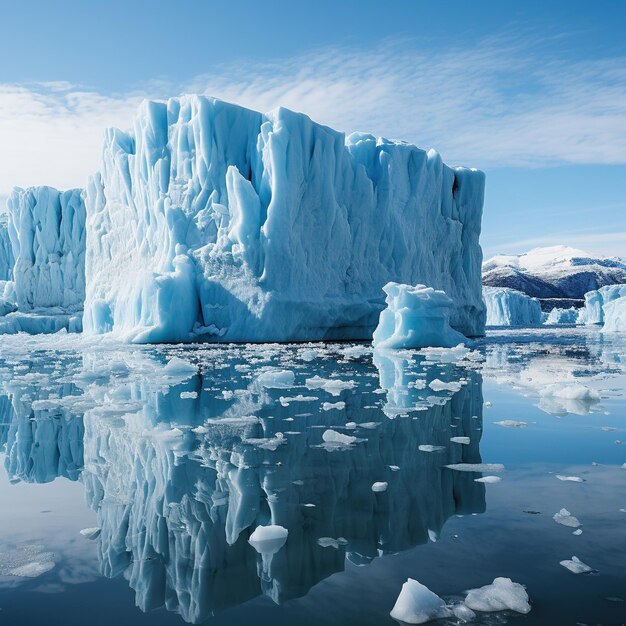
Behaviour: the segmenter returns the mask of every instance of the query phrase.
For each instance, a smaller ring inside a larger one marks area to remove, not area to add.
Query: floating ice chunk
[[[164,374],[176,376],[187,374],[190,376],[195,375],[198,371],[197,366],[190,362],[174,355],[167,363],[163,370]]]
[[[578,528],[572,532],[573,535],[578,536],[582,534],[582,529]]]
[[[422,285],[413,286],[390,282],[382,288],[386,294],[386,308],[381,313],[378,325],[373,334],[373,346],[378,349],[395,349],[437,347],[450,348],[466,340],[464,336],[450,326],[450,315],[455,303],[442,291]]]
[[[287,540],[288,536],[288,530],[280,525],[269,525],[267,526],[258,526],[250,536],[248,541],[257,552],[266,555],[271,555],[276,553],[283,547]]]
[[[325,443],[345,445],[349,445],[355,443],[358,439],[356,437],[343,434],[331,429],[328,429],[323,433],[322,438]]]
[[[472,622],[475,619],[476,615],[471,609],[461,602],[450,607],[451,610],[454,616],[462,623]]]
[[[289,406],[290,403],[295,402],[305,402],[316,401],[319,399],[315,396],[306,396],[300,394],[291,397],[287,397],[281,396],[279,399],[280,404],[283,406]]]
[[[282,369],[270,369],[261,373],[257,378],[257,382],[261,387],[278,389],[285,388],[289,388],[293,386],[295,381],[295,376],[294,371]]]
[[[556,478],[562,481],[573,482],[578,482],[580,483],[585,482],[583,478],[576,476],[567,476],[558,474],[557,473]]]
[[[94,540],[100,535],[101,531],[101,527],[92,527],[88,528],[80,529],[80,534],[84,537],[90,540]]]
[[[445,601],[416,580],[409,578],[403,585],[400,593],[390,614],[392,618],[406,624],[422,624],[432,620],[451,616],[452,612],[446,605]]]
[[[373,482],[371,489],[372,491],[377,493],[386,491],[388,487],[388,483],[386,482],[375,482],[374,484]]]
[[[418,449],[423,452],[435,452],[445,450],[445,446],[441,446],[428,444],[423,444],[418,446]]]
[[[181,392],[180,394],[180,398],[183,399],[195,399],[198,397],[198,393],[195,391],[190,391],[188,392]]]
[[[324,548],[328,547],[332,547],[338,550],[342,546],[348,545],[348,541],[344,538],[340,537],[336,539],[329,537],[322,537],[317,540],[318,545]]]
[[[444,382],[438,379],[435,379],[429,383],[429,387],[434,391],[447,391],[458,392],[462,387],[461,383],[454,381],[448,382]]]
[[[572,556],[571,560],[564,560],[559,563],[571,572],[575,574],[586,573],[594,571],[591,567],[582,562],[578,557]]]
[[[522,421],[510,420],[503,420],[494,422],[494,424],[502,427],[513,428],[523,428],[527,426],[527,422]]]
[[[559,524],[569,527],[573,528],[577,528],[582,525],[577,518],[571,515],[571,513],[567,509],[563,508],[553,516],[554,521]]]
[[[346,407],[345,402],[340,401],[334,403],[324,402],[322,405],[322,410],[327,411],[335,409],[338,410],[342,410]]]
[[[504,465],[500,464],[478,463],[480,464],[462,463],[454,464],[445,465],[447,468],[458,471],[473,472],[499,472],[504,470]]]
[[[356,387],[356,381],[343,381],[339,379],[325,379],[316,375],[316,376],[305,380],[305,386],[310,389],[323,389],[334,396],[340,395],[341,391]]]
[[[456,436],[450,438],[450,442],[457,443],[466,445],[470,444],[470,438],[465,436]]]
[[[495,483],[499,482],[503,479],[502,478],[498,476],[497,476],[490,475],[479,478],[473,480],[476,482],[485,483]]]
[[[524,586],[518,583],[513,582],[510,578],[499,577],[494,580],[492,584],[468,591],[464,602],[466,606],[475,611],[491,612],[505,610],[510,610],[525,614],[529,613],[531,609],[528,595]]]
[[[0,554],[0,576],[12,576],[30,578],[37,577],[49,571],[55,567],[54,556],[53,552],[45,552],[42,546],[38,545],[25,545],[10,549],[4,549]]]
[[[597,391],[589,388],[579,383],[554,383],[540,390],[541,397],[554,397],[572,400],[595,401],[599,401],[600,397]]]

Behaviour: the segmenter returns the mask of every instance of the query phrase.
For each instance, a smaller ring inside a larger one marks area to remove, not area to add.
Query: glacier
[[[551,310],[544,323],[547,325],[574,324],[578,323],[582,310],[573,306],[568,308],[564,308],[556,307]]]
[[[541,304],[537,298],[531,297],[520,291],[509,288],[484,286],[482,292],[486,307],[486,326],[529,326],[542,324]]]
[[[9,217],[8,229],[14,257],[13,275],[17,304],[20,310],[58,307],[68,311],[82,310],[84,299],[85,209],[80,188],[61,192],[51,187],[43,186],[24,189],[15,188],[7,201]]]
[[[579,323],[594,324],[603,324],[605,321],[604,317],[605,313],[604,309],[607,304],[626,295],[626,284],[617,284],[605,286],[597,290],[591,291],[585,294],[585,302],[584,313],[580,314]]]
[[[81,188],[61,191],[51,187],[43,186],[24,189],[14,188],[7,202],[8,213],[0,227],[0,276],[5,277],[0,282],[0,333],[53,333],[64,328],[71,331],[80,331],[82,327],[82,313],[85,291],[84,265],[86,245],[86,212]]]
[[[607,303],[603,306],[604,320],[603,332],[626,332],[626,296],[622,296]]]
[[[451,348],[467,339],[460,333],[450,327],[449,316],[454,303],[444,292],[421,285],[412,286],[389,282],[383,289],[386,294],[386,307],[380,315],[379,322],[373,334],[372,345],[378,349],[397,349],[435,347]]]
[[[382,287],[391,281],[442,289],[452,300],[451,327],[469,336],[483,335],[485,315],[480,283],[482,255],[479,243],[485,178],[481,171],[445,165],[436,152],[362,133],[345,134],[316,123],[303,114],[280,108],[264,114],[208,97],[186,96],[162,102],[144,101],[130,133],[111,128],[105,132],[101,171],[92,177],[86,189],[85,333],[109,333],[132,342],[239,341],[286,341],[370,338],[384,305]]]

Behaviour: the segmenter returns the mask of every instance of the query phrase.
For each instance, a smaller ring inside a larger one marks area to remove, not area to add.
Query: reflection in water
[[[101,571],[106,577],[125,576],[135,591],[137,605],[144,611],[163,606],[190,622],[199,622],[225,608],[263,594],[278,602],[304,595],[317,582],[344,568],[346,558],[360,566],[382,554],[397,552],[436,538],[450,515],[485,511],[485,485],[474,481],[476,475],[444,469],[445,463],[480,463],[479,445],[482,422],[482,379],[476,368],[425,360],[410,354],[377,354],[345,347],[299,349],[274,347],[179,351],[186,360],[198,360],[203,367],[195,374],[165,365],[168,355],[158,358],[142,349],[132,353],[85,351],[79,364],[70,358],[45,371],[45,357],[5,379],[5,396],[0,401],[7,473],[15,479],[43,482],[62,476],[75,480],[81,474],[90,506],[96,511],[101,532],[97,540]],[[289,529],[288,542],[275,554],[258,554],[247,541],[254,528],[272,523]],[[258,373],[269,366],[294,371],[295,384],[288,388],[268,388]],[[305,383],[314,375],[330,381],[354,381],[341,391]],[[329,429],[356,438],[348,445],[324,443],[322,436]],[[423,444],[443,447],[438,453],[419,452]],[[374,482],[388,482],[387,491],[372,492]],[[467,445],[450,442],[451,437],[470,437]]]

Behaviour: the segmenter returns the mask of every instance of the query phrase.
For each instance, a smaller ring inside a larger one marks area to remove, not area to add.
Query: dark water
[[[492,334],[467,350],[375,354],[365,345],[198,347],[130,347],[72,337],[0,338],[0,443],[4,450],[0,484],[0,624],[177,624],[206,622],[211,625],[396,624],[388,615],[404,582],[411,576],[448,601],[462,600],[464,591],[506,576],[526,586],[533,607],[529,614],[478,613],[475,624],[621,624],[626,622],[626,467],[626,414],[625,385],[626,341],[590,331],[542,331]],[[276,553],[258,552],[247,542],[255,527],[272,523],[288,529],[287,543]],[[552,520],[565,507],[582,522],[580,536]],[[595,573],[574,575],[558,563],[575,555],[595,569]],[[462,472],[445,466],[460,463],[504,464],[504,471]],[[268,369],[293,372],[277,377],[289,386],[268,387]],[[167,364],[173,356],[198,366],[196,373]],[[348,444],[327,443],[328,431],[356,438]],[[492,485],[474,480],[486,474],[503,478]],[[374,482],[387,482],[387,491],[372,492]],[[527,423],[516,427],[494,424],[504,420]],[[557,475],[582,478],[584,482],[558,480]],[[418,449],[425,445],[442,447],[432,453]],[[98,528],[90,540],[79,531]],[[451,441],[452,437],[469,437],[469,444]]]

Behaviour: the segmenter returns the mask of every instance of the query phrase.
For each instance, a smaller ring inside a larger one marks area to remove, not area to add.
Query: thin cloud
[[[98,169],[101,137],[106,126],[130,127],[139,102],[143,97],[164,98],[186,92],[204,93],[264,111],[280,105],[307,113],[315,120],[344,131],[361,130],[438,149],[447,162],[489,168],[504,166],[538,167],[562,164],[621,164],[626,162],[626,57],[618,57],[572,62],[551,54],[549,46],[528,35],[512,33],[504,37],[487,39],[472,47],[416,50],[414,42],[386,42],[369,49],[327,48],[293,58],[264,63],[246,60],[224,67],[216,74],[197,77],[185,83],[154,81],[126,94],[104,94],[65,82],[0,85],[0,195],[6,195],[14,185],[49,184],[64,188],[84,185],[89,174]]]

